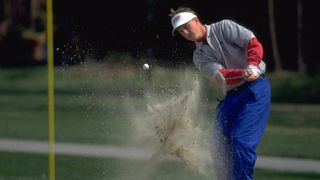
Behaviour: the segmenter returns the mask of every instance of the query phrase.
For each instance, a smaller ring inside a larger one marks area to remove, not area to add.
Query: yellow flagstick
[[[54,104],[55,106],[54,99],[54,65],[53,34],[53,5],[52,0],[48,0],[46,1],[47,9],[47,49],[48,55],[47,53],[48,60],[47,64],[48,70],[48,113],[49,139],[49,180],[55,180],[55,113]]]

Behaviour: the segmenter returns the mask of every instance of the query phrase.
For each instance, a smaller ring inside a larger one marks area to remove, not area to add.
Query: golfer
[[[196,14],[192,9],[185,7],[180,7],[175,10],[171,9],[170,17],[173,28],[172,35],[179,34],[186,39],[195,43],[195,49],[193,53],[193,63],[206,78],[219,84],[223,87],[225,95],[216,108],[216,119],[213,131],[211,151],[217,179],[222,180],[249,180],[253,178],[255,162],[257,158],[256,150],[258,145],[265,130],[269,115],[270,105],[270,86],[269,82],[265,76],[265,63],[262,59],[263,55],[263,47],[253,32],[231,20],[222,20],[218,22],[207,25],[202,23]]]

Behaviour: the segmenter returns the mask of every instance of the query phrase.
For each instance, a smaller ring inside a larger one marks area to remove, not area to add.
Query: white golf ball
[[[143,63],[143,68],[144,70],[148,70],[149,68],[149,66],[146,62],[144,65]]]

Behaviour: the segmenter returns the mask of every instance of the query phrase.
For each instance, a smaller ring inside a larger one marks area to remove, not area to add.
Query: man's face
[[[196,17],[195,19],[193,19],[187,23],[183,25],[182,25],[176,30],[186,39],[192,41],[196,41],[202,38],[203,36],[202,25]]]

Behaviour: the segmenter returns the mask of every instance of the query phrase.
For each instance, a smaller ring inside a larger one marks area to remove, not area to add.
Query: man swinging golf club
[[[175,10],[171,9],[170,17],[173,28],[172,35],[179,33],[184,39],[195,42],[195,49],[193,55],[193,60],[194,64],[205,77],[220,84],[223,88],[225,94],[224,99],[220,102],[216,108],[216,119],[213,131],[212,142],[212,158],[216,169],[217,179],[222,180],[248,180],[253,179],[254,167],[257,156],[256,149],[260,141],[265,129],[269,115],[270,105],[270,85],[268,80],[265,76],[265,63],[262,59],[263,55],[263,48],[261,44],[252,32],[246,28],[231,20],[224,20],[214,23],[208,25],[202,24],[195,12],[191,9],[186,7],[181,7]]]

